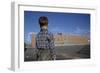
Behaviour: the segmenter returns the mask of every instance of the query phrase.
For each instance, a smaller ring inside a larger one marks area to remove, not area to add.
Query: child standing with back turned
[[[54,37],[52,33],[48,31],[48,18],[44,16],[41,16],[39,19],[40,28],[40,32],[37,34],[36,39],[36,49],[38,50],[37,55],[37,59],[38,61],[49,60],[55,60],[56,56],[54,50]]]

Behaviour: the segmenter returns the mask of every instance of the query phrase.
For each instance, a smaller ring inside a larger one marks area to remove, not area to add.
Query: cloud
[[[84,34],[85,32],[85,34],[90,32],[90,30],[85,29],[78,27],[77,26],[74,32],[75,33],[80,34]]]
[[[36,32],[29,32],[28,35],[36,34]]]
[[[77,29],[73,32],[78,33],[83,33],[84,31],[84,30],[78,27],[75,28]]]
[[[77,27],[76,27],[75,31],[73,31],[74,36],[75,35],[84,36],[90,38],[90,30],[89,29],[85,29]]]
[[[59,32],[59,28],[57,27],[52,28],[48,29],[52,32]]]
[[[25,38],[24,37],[25,42],[30,43],[31,43],[32,34],[36,34],[35,35],[38,33],[34,32],[30,32],[24,35],[26,36],[24,36]]]
[[[59,26],[57,27],[53,27],[48,29],[53,33],[62,32],[67,32],[67,30],[66,29]]]

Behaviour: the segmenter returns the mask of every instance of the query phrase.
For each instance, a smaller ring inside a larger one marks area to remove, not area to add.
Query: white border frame
[[[11,34],[12,38],[12,42],[11,57],[11,69],[15,71],[21,70],[32,69],[47,69],[49,66],[49,68],[62,67],[69,67],[78,66],[93,65],[97,63],[95,63],[96,61],[96,54],[95,43],[93,35],[95,35],[96,25],[95,27],[96,21],[96,8],[94,7],[83,6],[77,5],[78,6],[74,5],[62,6],[57,6],[53,5],[55,6],[39,5],[34,5],[31,3],[25,3],[17,2],[13,2],[11,8],[12,6],[11,12],[12,16],[11,14],[12,18],[11,17],[12,22],[11,20],[12,28],[12,33],[11,31],[12,35]],[[91,59],[85,59],[69,60],[63,60],[55,61],[51,61],[35,62],[37,61],[31,62],[24,62],[24,50],[20,49],[25,47],[22,46],[24,46],[23,43],[24,43],[24,39],[23,36],[24,38],[23,32],[24,34],[24,24],[23,20],[24,22],[23,18],[24,20],[23,11],[26,10],[41,11],[62,12],[66,12],[67,9],[67,12],[80,13],[90,13],[91,15]]]

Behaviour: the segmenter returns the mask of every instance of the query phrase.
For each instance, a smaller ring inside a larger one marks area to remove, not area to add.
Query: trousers
[[[52,60],[52,54],[50,50],[51,49],[39,49],[37,53],[37,60],[40,61],[48,60]]]

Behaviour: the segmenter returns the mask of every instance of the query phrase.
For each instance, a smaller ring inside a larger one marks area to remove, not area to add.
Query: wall
[[[38,71],[37,70],[33,71],[28,71],[31,73],[35,72],[40,73],[49,73],[47,72],[51,73],[55,72],[56,73],[69,73],[69,72],[73,73],[77,72],[78,73],[82,72],[80,73],[100,73],[99,69],[100,67],[100,62],[99,64],[100,60],[99,54],[100,48],[99,49],[100,45],[99,43],[100,37],[100,20],[99,22],[100,16],[100,9],[99,0],[32,0],[34,1],[30,0],[25,0],[26,2],[31,1],[34,3],[39,4],[49,4],[60,5],[58,4],[62,5],[71,4],[88,5],[96,5],[97,9],[98,7],[97,14],[98,12],[97,16],[98,24],[96,24],[96,35],[92,36],[94,37],[95,47],[97,50],[97,57],[98,57],[97,61],[98,67],[94,66],[88,67],[90,66],[86,67],[73,67],[73,68],[71,67],[67,68],[67,69],[63,67],[60,69],[55,68],[55,69],[42,70]],[[0,37],[0,73],[11,73],[13,72],[9,69],[10,67],[10,62],[11,60],[10,61],[11,56],[10,58],[11,52],[11,37],[10,39],[11,35],[11,1],[15,1],[13,0],[1,0],[0,3],[0,34],[1,32]],[[19,0],[21,1],[23,0]],[[23,72],[25,73],[25,71]],[[26,72],[28,72],[27,70]]]
[[[65,34],[61,33],[63,34],[56,33],[55,35],[54,33],[54,40],[55,46],[62,46],[75,45],[86,45],[91,43],[87,40],[89,40],[88,37],[84,36],[74,35],[69,34]],[[35,40],[36,36],[35,38],[36,34],[32,34],[31,43],[31,48],[35,48],[36,42]]]

